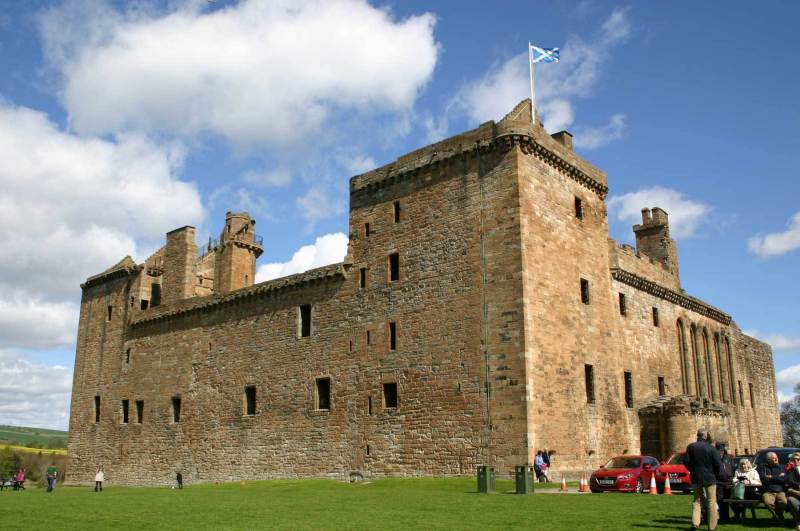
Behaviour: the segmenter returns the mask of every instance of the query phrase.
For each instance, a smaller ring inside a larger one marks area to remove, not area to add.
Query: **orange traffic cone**
[[[567,492],[569,490],[568,489],[565,477],[562,474],[562,480],[561,485],[559,489],[559,491],[563,492]]]
[[[657,489],[655,478],[655,474],[652,474],[651,476],[649,492],[650,495],[656,495],[658,494]]]
[[[581,482],[579,492],[584,493],[590,492],[589,486],[588,484],[588,480],[586,476],[586,473],[583,473],[581,478]]]
[[[669,479],[669,475],[667,473],[664,486],[664,494],[667,495],[671,495],[672,493],[671,487]]]

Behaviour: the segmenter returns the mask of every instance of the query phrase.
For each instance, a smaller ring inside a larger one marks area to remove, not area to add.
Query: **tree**
[[[789,400],[781,404],[780,411],[780,416],[782,431],[784,442],[784,446],[793,447],[800,447],[800,383],[794,387],[795,396]]]

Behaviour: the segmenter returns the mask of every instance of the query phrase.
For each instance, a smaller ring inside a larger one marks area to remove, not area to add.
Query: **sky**
[[[167,231],[189,224],[197,227],[199,245],[220,232],[226,210],[245,210],[254,216],[266,250],[258,262],[258,282],[341,260],[347,250],[348,179],[430,143],[500,118],[530,94],[526,43],[561,48],[561,63],[536,66],[536,106],[548,131],[571,130],[577,153],[609,173],[609,232],[618,241],[631,243],[641,208],[659,206],[667,210],[679,251],[682,285],[686,292],[728,312],[745,332],[773,345],[780,400],[788,399],[800,378],[800,286],[800,181],[795,157],[800,151],[798,2],[669,2],[541,1],[377,2],[334,0],[0,1],[0,342],[0,423],[67,429],[81,282],[129,255],[139,263],[162,245]]]

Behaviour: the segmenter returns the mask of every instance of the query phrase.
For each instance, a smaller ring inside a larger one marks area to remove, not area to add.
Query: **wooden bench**
[[[758,508],[768,509],[760,498],[756,499],[750,498],[746,499],[730,498],[728,499],[723,499],[723,502],[728,504],[731,509],[737,515],[741,518],[743,523],[746,518],[747,509],[749,509],[751,514],[751,519],[756,520],[756,514],[755,510]]]

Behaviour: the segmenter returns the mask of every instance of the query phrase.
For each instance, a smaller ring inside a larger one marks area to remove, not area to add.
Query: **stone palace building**
[[[399,157],[395,162],[350,179],[349,250],[343,262],[254,285],[255,263],[264,246],[248,213],[228,213],[220,238],[198,252],[193,226],[169,231],[164,246],[140,265],[128,258],[83,283],[69,430],[70,482],[90,481],[101,462],[116,484],[169,484],[179,469],[188,481],[302,477],[364,477],[474,474],[477,464],[491,464],[501,473],[532,460],[538,448],[555,449],[554,470],[569,474],[591,469],[614,455],[644,453],[661,458],[691,442],[698,427],[706,426],[738,454],[781,442],[773,361],[769,346],[743,334],[728,314],[682,290],[676,243],[670,236],[667,213],[658,208],[642,210],[642,223],[635,226],[636,248],[609,239],[606,174],[574,153],[569,132],[548,135],[538,122],[533,126],[528,99],[502,119]]]

